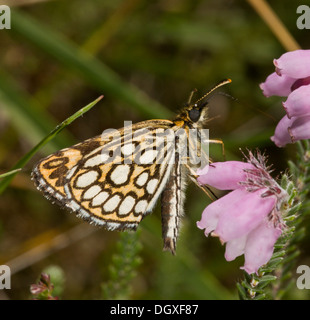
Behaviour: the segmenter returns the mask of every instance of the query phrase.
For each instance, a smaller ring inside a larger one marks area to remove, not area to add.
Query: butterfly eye
[[[196,122],[199,120],[200,116],[200,110],[196,109],[191,109],[188,113],[189,117],[191,121]]]

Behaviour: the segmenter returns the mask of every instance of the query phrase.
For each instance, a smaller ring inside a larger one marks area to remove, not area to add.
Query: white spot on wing
[[[158,151],[156,150],[151,149],[146,151],[140,156],[139,163],[142,164],[152,164],[156,158]]]
[[[87,199],[91,199],[93,198],[101,191],[101,187],[97,185],[93,185],[95,186],[90,187],[84,194],[83,198],[89,200]]]
[[[135,204],[135,199],[131,196],[127,196],[122,202],[119,208],[119,215],[125,215],[129,213],[132,209]]]
[[[77,178],[76,185],[79,188],[84,188],[90,185],[97,180],[98,176],[98,172],[96,171],[89,171],[81,175]]]
[[[144,186],[147,181],[148,177],[149,176],[147,172],[142,172],[144,173],[141,173],[138,177],[136,181],[136,184],[141,187]]]
[[[105,191],[101,192],[94,197],[92,201],[92,206],[97,206],[101,205],[109,196],[109,193]]]
[[[158,180],[156,179],[151,179],[148,183],[146,188],[148,193],[151,194],[153,194],[157,186],[158,182]]]
[[[125,156],[132,155],[135,149],[135,145],[131,143],[128,143],[124,145],[121,149],[123,155]]]
[[[134,211],[137,213],[144,213],[147,207],[148,203],[146,200],[140,200],[136,205]]]
[[[95,167],[105,163],[109,156],[108,154],[102,153],[103,154],[99,154],[91,158],[90,158],[86,161],[84,166],[87,167]]]
[[[69,170],[66,177],[67,179],[71,179],[75,172],[77,168],[77,166],[75,166]]]
[[[130,169],[129,165],[125,164],[125,165],[117,165],[111,174],[111,180],[117,185],[125,183],[127,181],[130,170]]]
[[[118,205],[121,199],[119,195],[115,195],[111,198],[104,204],[103,209],[106,212],[111,212],[115,210],[115,209]]]

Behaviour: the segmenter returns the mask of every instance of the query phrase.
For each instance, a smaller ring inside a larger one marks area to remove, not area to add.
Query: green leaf
[[[261,293],[263,294],[260,294],[256,296],[255,296],[253,300],[265,300],[267,296],[265,293]]]
[[[259,278],[260,283],[261,282],[267,282],[274,281],[278,278],[276,276],[270,275],[265,275]]]
[[[244,287],[239,283],[236,284],[240,300],[246,300],[248,299],[246,291]]]

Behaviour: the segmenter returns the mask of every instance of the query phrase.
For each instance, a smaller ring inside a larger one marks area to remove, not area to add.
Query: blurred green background
[[[102,286],[112,278],[109,265],[113,265],[120,233],[107,231],[91,226],[53,205],[36,190],[30,178],[31,169],[37,160],[50,153],[101,133],[104,129],[122,127],[125,119],[135,122],[153,118],[172,118],[184,104],[194,88],[198,88],[198,97],[224,78],[231,78],[233,83],[220,89],[236,98],[237,102],[219,95],[210,102],[210,137],[224,140],[226,160],[242,159],[241,150],[258,148],[265,152],[274,168],[274,178],[287,168],[287,159],[294,159],[295,147],[291,145],[283,149],[276,148],[270,140],[276,124],[284,114],[280,97],[265,98],[258,85],[274,70],[272,61],[286,51],[267,26],[247,1],[235,0],[161,0],[157,1],[129,0],[12,1],[6,3],[11,7],[12,25],[11,30],[0,30],[0,173],[5,172],[59,123],[102,94],[105,98],[91,110],[68,127],[36,155],[0,197],[0,264],[10,264],[12,272],[12,290],[0,290],[0,299],[30,299],[29,285],[36,282],[42,270],[50,266],[58,266],[65,276],[62,299],[97,299],[104,296]],[[162,251],[160,206],[141,223],[139,235],[141,246],[139,253],[141,259],[131,283],[131,289],[126,298],[136,299],[237,299],[236,282],[242,279],[243,256],[229,263],[224,258],[224,248],[217,239],[205,237],[196,225],[204,208],[211,200],[191,184],[187,191],[186,212],[175,256]],[[296,9],[303,1],[269,0],[270,5],[302,48],[307,50],[310,45],[309,30],[299,30],[296,26]],[[310,265],[309,235],[302,243],[302,253],[297,264]],[[297,290],[293,285],[287,299],[310,298],[307,291]],[[224,161],[220,145],[212,145],[209,150],[213,160]]]

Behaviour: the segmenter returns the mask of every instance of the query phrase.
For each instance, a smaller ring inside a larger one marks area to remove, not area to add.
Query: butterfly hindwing
[[[172,122],[168,121],[160,126],[156,121],[145,121],[142,126],[141,122],[133,126],[132,133],[126,132],[126,128],[120,129],[118,133],[110,133],[91,139],[67,149],[62,150],[42,160],[33,171],[33,177],[39,189],[50,199],[57,203],[74,211],[79,217],[112,230],[135,229],[143,217],[152,210],[169,177],[172,166],[171,157],[175,155],[170,145],[161,140],[160,133]],[[125,137],[129,134],[133,135],[130,140]]]

